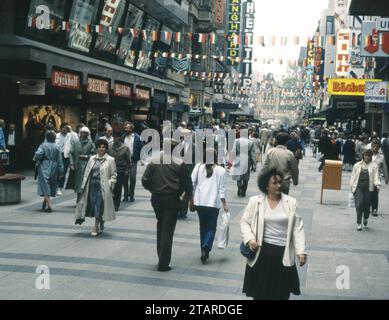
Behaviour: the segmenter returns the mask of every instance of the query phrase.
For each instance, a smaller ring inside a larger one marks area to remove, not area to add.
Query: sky
[[[279,78],[286,70],[286,62],[282,65],[278,64],[279,59],[288,60],[298,60],[301,45],[293,45],[292,41],[294,36],[300,36],[306,39],[314,34],[321,16],[321,12],[328,7],[328,0],[254,0],[256,13],[255,14],[254,35],[253,58],[257,58],[257,62],[253,61],[253,69],[265,74],[271,72]],[[267,45],[263,47],[258,44],[258,36],[265,36],[265,44],[270,42],[271,36],[290,36],[287,40],[291,39],[292,44],[285,46],[275,46]],[[274,59],[275,63],[263,64],[263,59]]]

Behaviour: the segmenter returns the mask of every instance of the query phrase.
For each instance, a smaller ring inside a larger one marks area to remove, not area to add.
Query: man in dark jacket
[[[180,207],[180,201],[186,196],[192,197],[192,181],[186,165],[182,160],[172,156],[170,160],[163,157],[166,155],[171,155],[170,145],[172,149],[178,144],[175,140],[167,138],[164,141],[164,151],[157,156],[152,158],[143,175],[142,180],[143,187],[152,193],[151,201],[157,220],[157,251],[159,259],[158,267],[158,271],[168,271],[172,268],[169,264],[171,260],[173,237]]]
[[[111,144],[109,144],[108,150],[108,154],[113,157],[114,157],[117,170],[117,181],[115,185],[114,192],[114,201],[115,211],[118,211],[120,205],[122,188],[125,182],[125,177],[128,176],[131,164],[131,156],[129,148],[121,142],[122,135],[118,132],[114,132],[113,135],[114,142]]]
[[[134,194],[136,182],[137,168],[137,164],[140,159],[140,154],[143,144],[138,134],[134,132],[134,125],[129,122],[125,122],[124,129],[125,133],[122,139],[123,143],[130,149],[131,157],[131,162],[132,162],[129,174],[125,176],[124,187],[124,197],[123,201],[127,201],[134,202]],[[141,161],[142,166],[144,161]],[[130,184],[127,182],[130,181]]]

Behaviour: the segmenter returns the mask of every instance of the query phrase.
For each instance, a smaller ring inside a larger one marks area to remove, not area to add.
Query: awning
[[[234,111],[238,109],[239,109],[239,104],[225,103],[213,103],[212,106],[214,111],[222,111],[226,110],[230,111]]]
[[[167,111],[178,112],[184,113],[185,112],[189,112],[189,105],[182,104],[176,103],[178,104],[169,104],[167,107]]]

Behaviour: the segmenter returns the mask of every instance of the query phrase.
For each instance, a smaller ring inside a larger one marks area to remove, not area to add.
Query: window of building
[[[137,30],[141,30],[145,17],[145,13],[141,10],[134,6],[135,5],[130,4],[127,13],[125,21],[124,30],[125,30],[122,36],[121,41],[118,57],[118,63],[130,67],[134,67],[135,61],[136,56],[134,51],[137,49],[139,42],[140,37],[135,38],[133,33],[130,32],[130,29]]]
[[[332,16],[327,16],[326,19],[326,35],[332,35],[336,34],[334,32],[334,17]]]
[[[70,12],[70,16],[69,20],[70,24],[70,30],[67,35],[67,46],[73,49],[84,52],[89,53],[92,40],[93,32],[88,32],[86,26],[91,24],[95,22],[96,18],[97,11],[99,6],[100,0],[77,0],[74,1]]]
[[[106,57],[106,53],[112,57],[116,55],[116,51],[119,34],[116,31],[120,25],[120,23],[123,17],[126,1],[124,0],[106,0],[104,5],[102,9],[101,17],[99,23],[101,29],[97,36],[95,46],[95,52],[102,54]]]
[[[26,23],[26,35],[30,36],[40,41],[45,42],[59,46],[63,45],[64,38],[65,34],[62,30],[62,22],[65,18],[67,5],[71,0],[31,0]]]
[[[149,16],[147,16],[145,25],[143,29],[144,29],[146,33],[146,39],[143,39],[140,47],[140,51],[138,55],[138,59],[136,65],[136,69],[143,71],[148,71],[151,66],[152,59],[153,53],[153,48],[154,42],[152,39],[152,35],[153,31],[158,31],[160,24],[157,20]]]

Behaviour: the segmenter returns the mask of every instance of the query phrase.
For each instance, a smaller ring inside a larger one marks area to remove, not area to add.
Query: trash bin
[[[320,202],[322,205],[323,191],[325,189],[340,190],[341,188],[342,172],[343,165],[342,161],[329,160],[325,160],[322,177],[321,198]]]

